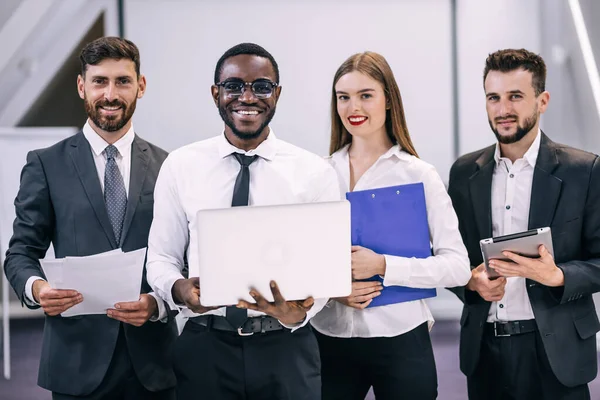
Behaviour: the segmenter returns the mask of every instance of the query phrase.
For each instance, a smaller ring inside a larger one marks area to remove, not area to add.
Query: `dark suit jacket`
[[[121,248],[126,252],[146,247],[153,214],[153,192],[159,169],[167,155],[165,151],[135,136],[132,146],[130,187],[123,229],[121,246],[116,243],[104,202],[102,190],[89,143],[81,132],[48,148],[30,152],[21,174],[21,185],[15,202],[16,214],[13,233],[6,256],[5,272],[12,286],[23,302],[25,284],[31,276],[44,276],[38,260],[44,257],[51,241],[57,258],[69,256],[86,256]],[[120,322],[103,315],[92,315],[67,318],[46,316],[38,383],[42,387],[55,392],[73,395],[86,395],[93,391],[101,382],[109,366],[120,329]],[[156,391],[174,387],[175,380],[170,361],[170,348],[177,336],[176,326],[172,318],[168,323],[148,322],[139,328],[123,323],[124,333],[134,369],[141,382],[148,390]],[[145,281],[145,268],[141,292],[146,293],[151,290]]]
[[[600,291],[600,162],[598,156],[553,142],[542,132],[540,150],[534,172],[530,205],[529,229],[551,226],[555,261],[564,273],[565,285],[559,288],[550,288],[530,280],[526,280],[526,287],[544,347],[552,369],[559,381],[566,386],[580,385],[592,381],[597,373],[596,332],[600,331],[600,326],[592,297],[593,293]],[[491,205],[491,191],[495,145],[483,149],[463,156],[456,161],[450,171],[449,192],[459,219],[459,228],[473,268],[483,262],[479,241],[492,236]],[[468,376],[473,374],[478,364],[482,333],[491,303],[483,300],[478,293],[461,288],[454,290],[465,303],[461,319],[460,358],[461,370]]]

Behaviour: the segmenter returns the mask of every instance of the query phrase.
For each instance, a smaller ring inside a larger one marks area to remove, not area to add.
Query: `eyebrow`
[[[247,81],[243,79],[238,77],[228,77],[223,79],[222,78],[221,82],[232,81],[240,81],[245,82]],[[276,81],[268,77],[259,77],[250,82],[257,81],[265,80],[268,81],[276,82]]]
[[[375,91],[375,89],[367,88],[365,89],[360,90],[356,93],[363,93],[368,92]],[[336,94],[349,94],[343,91],[336,91]]]
[[[512,94],[526,94],[522,91],[520,90],[512,90],[507,92],[507,93]],[[486,96],[498,95],[498,93],[494,92],[490,92],[485,94],[487,95]]]
[[[95,79],[109,79],[109,77],[101,75],[92,75],[90,79],[94,80]],[[118,76],[114,79],[134,79],[133,76],[128,75],[124,75],[122,76]]]

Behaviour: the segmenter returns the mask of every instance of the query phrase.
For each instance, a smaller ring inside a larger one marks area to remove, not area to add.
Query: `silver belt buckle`
[[[497,334],[497,323],[495,320],[494,325],[494,333],[495,337],[507,337],[512,336],[509,334],[503,334],[501,335]]]
[[[254,332],[252,332],[246,333],[242,332],[242,327],[239,327],[237,330],[238,335],[241,336],[250,336],[254,335]]]

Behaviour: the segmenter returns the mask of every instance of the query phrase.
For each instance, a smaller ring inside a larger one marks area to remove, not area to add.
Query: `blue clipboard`
[[[426,258],[432,255],[423,182],[361,191],[347,192],[346,197],[351,204],[351,227],[352,244],[369,248],[377,253],[405,257]],[[380,296],[374,298],[368,307],[375,307],[384,305],[417,300],[436,296],[436,289],[421,289],[398,286],[384,287]],[[384,282],[378,275],[367,280],[376,280]]]

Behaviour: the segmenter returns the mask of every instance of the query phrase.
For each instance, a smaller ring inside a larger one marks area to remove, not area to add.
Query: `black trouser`
[[[106,374],[101,383],[92,393],[86,396],[75,396],[52,392],[52,400],[175,400],[175,389],[173,388],[157,392],[148,391],[139,381],[135,373],[129,356],[122,325],[121,326],[113,355]]]
[[[426,322],[416,328],[404,334],[394,337],[358,338],[334,338],[317,333],[322,361],[323,400],[363,400],[372,385],[377,400],[403,400],[429,400],[437,398],[437,376],[434,357]]]
[[[309,325],[295,331],[283,330],[256,334],[249,336],[239,336],[236,332],[220,331],[188,321],[181,335],[177,340],[174,351],[174,367],[177,379],[177,399],[185,400],[319,400],[321,384],[320,373],[320,360],[317,342]]]
[[[582,385],[570,388],[561,384],[552,371],[538,331],[503,337],[496,337],[489,323],[484,331],[480,353],[479,363],[473,375],[467,378],[469,399],[475,400],[590,400],[590,393],[587,385]]]

